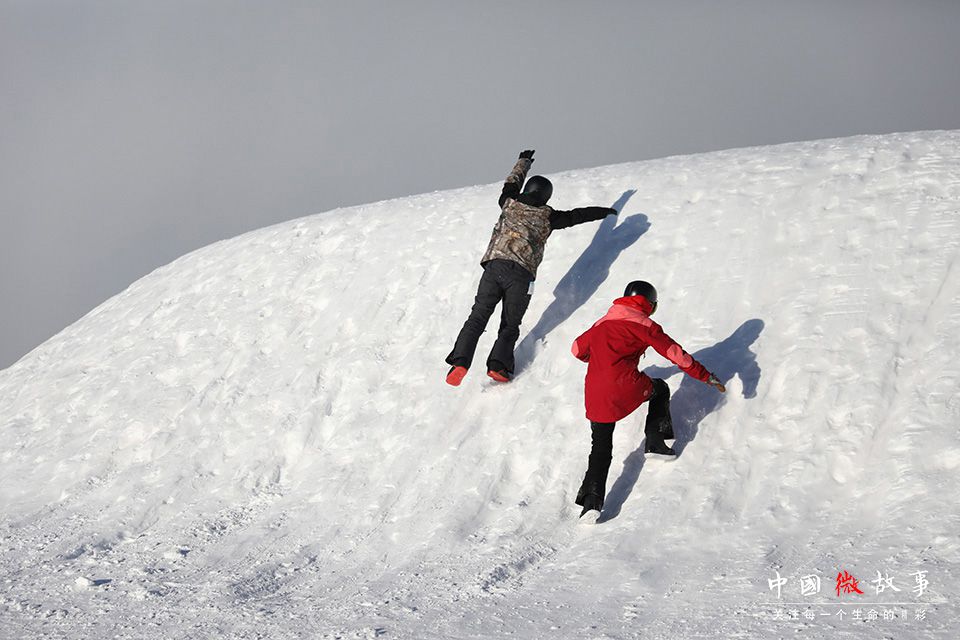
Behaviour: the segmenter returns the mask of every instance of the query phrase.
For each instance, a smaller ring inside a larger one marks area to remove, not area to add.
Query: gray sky
[[[953,0],[572,2],[382,2],[94,1],[0,0],[0,369],[6,366],[147,272],[195,248],[265,225],[342,206],[503,179],[521,148],[536,148],[538,173],[733,147],[867,133],[960,127],[960,3]]]

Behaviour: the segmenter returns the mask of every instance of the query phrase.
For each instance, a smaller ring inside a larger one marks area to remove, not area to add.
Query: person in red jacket
[[[593,520],[600,516],[606,490],[606,480],[612,458],[612,437],[616,422],[626,417],[645,402],[649,401],[645,430],[645,454],[674,458],[675,451],[666,445],[665,440],[674,438],[669,408],[670,389],[664,380],[651,378],[638,370],[639,361],[648,347],[652,347],[687,374],[725,393],[724,385],[668,335],[650,317],[657,308],[657,293],[653,285],[644,281],[633,281],[627,285],[623,297],[616,299],[606,315],[575,340],[572,346],[573,355],[588,364],[585,382],[586,418],[591,421],[592,442],[587,471],[575,502],[583,508],[581,518],[594,511]]]

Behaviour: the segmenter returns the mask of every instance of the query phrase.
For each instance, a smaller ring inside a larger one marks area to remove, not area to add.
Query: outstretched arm
[[[583,223],[602,219],[609,215],[617,215],[617,210],[612,208],[606,207],[593,206],[589,207],[578,208],[567,211],[552,211],[550,218],[551,228],[555,230],[565,228]]]
[[[654,323],[651,328],[649,341],[651,346],[660,354],[675,364],[686,374],[712,386],[722,392],[726,391],[724,385],[700,363],[685,351],[680,345],[664,332],[658,324]]]
[[[506,179],[499,200],[499,205],[501,209],[508,198],[516,198],[520,193],[527,174],[532,164],[534,151],[532,150],[525,150],[520,154],[519,158],[511,172]]]

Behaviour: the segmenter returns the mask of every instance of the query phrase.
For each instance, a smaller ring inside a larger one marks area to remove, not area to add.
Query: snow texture
[[[620,217],[556,232],[550,239],[518,350],[519,375],[509,386],[494,386],[480,370],[493,333],[483,335],[475,368],[458,389],[444,385],[444,358],[469,310],[480,273],[478,262],[498,214],[499,183],[336,210],[249,233],[193,252],[145,277],[0,374],[0,635],[4,638],[780,638],[960,637],[955,585],[960,577],[960,392],[960,131],[854,137],[663,159],[554,174],[556,208],[616,204]],[[574,500],[590,444],[581,398],[585,366],[570,355],[571,340],[604,313],[627,281],[651,280],[661,292],[656,320],[729,387],[725,396],[693,380],[652,352],[643,364],[672,387],[679,459],[670,463],[643,460],[643,408],[617,426],[606,509],[596,527],[577,527]],[[835,576],[844,569],[859,579],[864,595],[836,595]],[[801,597],[800,577],[821,576],[821,593]],[[874,593],[877,571],[894,579],[899,592]],[[788,577],[779,599],[769,580]]]

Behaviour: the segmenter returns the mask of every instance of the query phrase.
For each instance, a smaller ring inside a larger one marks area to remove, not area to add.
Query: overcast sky
[[[869,133],[960,127],[960,1],[773,1],[471,2],[361,1],[317,2],[0,0],[0,368],[5,367],[143,275],[193,249],[261,226],[347,205],[502,180],[520,149],[535,148],[539,173],[732,147]]]

